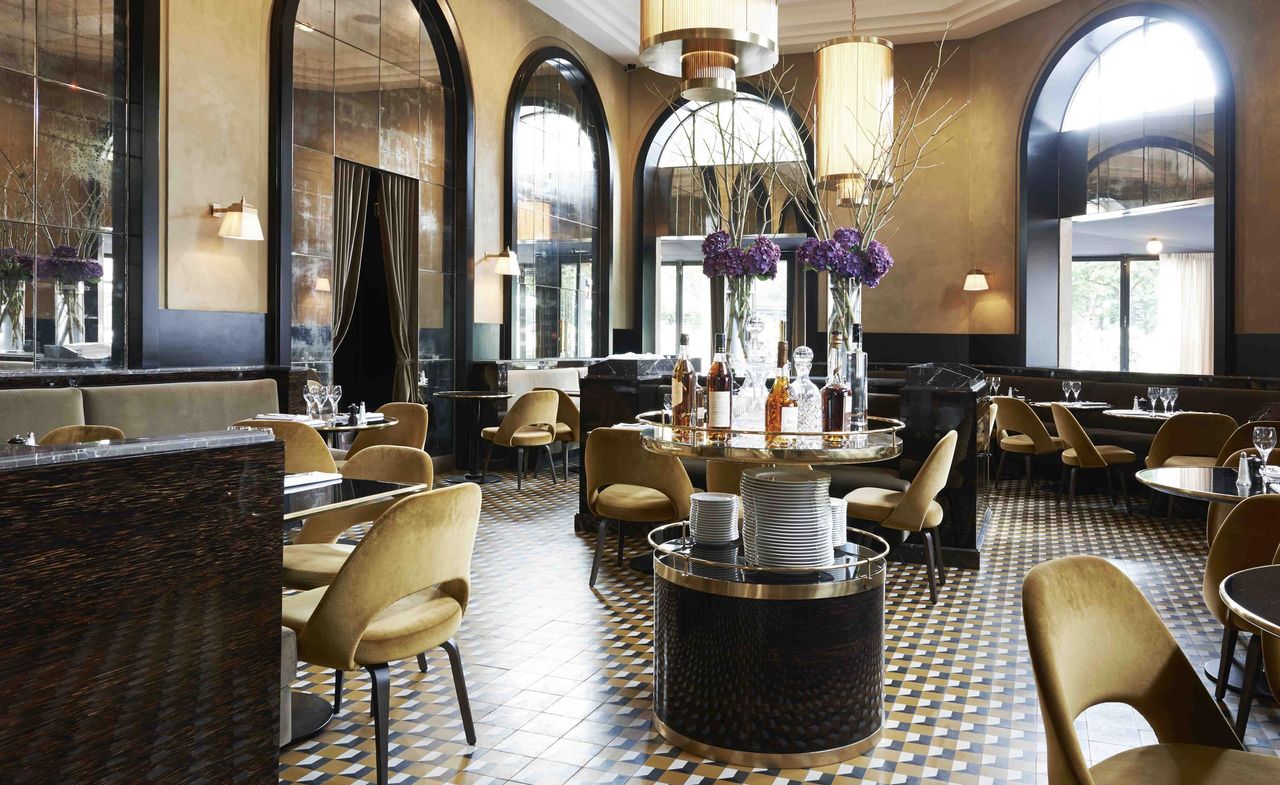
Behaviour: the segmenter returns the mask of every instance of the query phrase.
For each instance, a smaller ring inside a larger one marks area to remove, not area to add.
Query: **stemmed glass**
[[[1176,408],[1176,403],[1179,393],[1179,388],[1175,387],[1167,388],[1169,394],[1168,403],[1169,410],[1172,411]]]
[[[991,388],[991,395],[1000,395],[1000,386],[1002,381],[1002,377],[993,375],[988,377],[989,384]]]
[[[1071,382],[1071,391],[1074,401],[1078,403],[1080,400],[1080,393],[1082,389],[1082,382],[1078,380]]]
[[[1159,390],[1163,410],[1166,414],[1170,412],[1170,405],[1169,405],[1171,394],[1171,388],[1167,387],[1161,387]]]
[[[663,402],[664,422],[668,424],[672,423],[672,394],[666,394],[663,398]]]
[[[339,403],[342,397],[343,390],[341,385],[335,384],[329,388],[328,398],[332,406],[333,416],[337,418],[339,411]]]
[[[307,417],[311,419],[317,419],[316,408],[316,397],[309,386],[304,390],[303,397],[307,407]]]
[[[1147,397],[1150,403],[1151,412],[1156,414],[1156,409],[1159,398],[1159,388],[1154,386],[1147,387]]]
[[[1254,446],[1258,451],[1262,460],[1261,473],[1265,476],[1273,474],[1268,464],[1268,456],[1275,447],[1277,442],[1277,433],[1275,427],[1259,426],[1253,428],[1252,437]]]
[[[1061,385],[1063,393],[1063,398],[1064,402],[1070,402],[1071,396],[1072,383],[1069,381],[1062,381]]]
[[[330,396],[329,385],[321,385],[314,394],[317,401],[317,418],[323,420],[325,417],[325,404]]]

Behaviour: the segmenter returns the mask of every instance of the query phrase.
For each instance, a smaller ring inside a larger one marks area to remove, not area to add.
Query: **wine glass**
[[[317,417],[324,420],[325,404],[329,397],[329,385],[320,385],[314,394],[317,401]]]
[[[329,393],[328,397],[331,404],[334,417],[337,418],[339,411],[339,403],[342,397],[343,390],[341,385],[335,384],[329,388]]]
[[[1072,396],[1073,394],[1074,401],[1078,403],[1080,400],[1080,395],[1082,388],[1082,381],[1076,380],[1071,382]]]
[[[988,377],[989,384],[991,388],[991,395],[1000,395],[1000,386],[1002,379],[1000,376],[993,375]]]
[[[1071,381],[1062,381],[1061,385],[1062,389],[1064,402],[1069,402],[1071,393],[1072,385]]]
[[[1269,475],[1273,473],[1268,465],[1268,456],[1275,447],[1277,442],[1277,435],[1275,427],[1263,426],[1253,427],[1252,436],[1254,446],[1258,451],[1262,460],[1262,475]]]
[[[1147,389],[1147,398],[1150,403],[1150,409],[1152,413],[1156,413],[1156,408],[1159,397],[1159,388],[1154,386],[1149,386]]]
[[[1167,413],[1171,412],[1170,402],[1172,397],[1172,388],[1168,387],[1162,387],[1160,390],[1161,397],[1164,411]]]
[[[672,394],[665,394],[663,397],[663,403],[664,423],[672,423]]]
[[[1180,389],[1176,387],[1168,388],[1169,396],[1169,406],[1171,412],[1176,408],[1176,403]]]
[[[315,396],[309,387],[303,391],[303,397],[307,407],[306,414],[308,418],[312,419],[316,418],[315,410],[316,406],[316,400]]]

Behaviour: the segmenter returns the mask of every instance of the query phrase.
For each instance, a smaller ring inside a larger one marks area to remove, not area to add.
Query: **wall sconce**
[[[967,273],[963,288],[966,291],[984,291],[989,290],[988,274],[978,268],[974,268]]]
[[[1164,247],[1162,241],[1156,237],[1152,237],[1146,244],[1145,248],[1149,255],[1160,255],[1162,252]]]
[[[329,278],[325,277],[317,277],[315,285],[315,290],[319,292],[331,292],[331,283]]]
[[[238,202],[225,206],[214,203],[210,205],[210,214],[215,217],[222,216],[222,223],[218,235],[224,238],[257,241],[264,241],[257,208],[251,205],[243,198]]]
[[[494,261],[493,273],[506,276],[519,276],[521,273],[517,256],[509,247],[500,253],[488,253],[483,257],[482,261]]]

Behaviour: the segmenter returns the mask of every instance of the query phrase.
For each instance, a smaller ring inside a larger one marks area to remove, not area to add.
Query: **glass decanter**
[[[791,394],[798,404],[798,431],[815,433],[814,437],[802,437],[798,446],[806,448],[815,448],[821,445],[821,439],[817,435],[822,431],[820,391],[810,378],[813,361],[813,351],[806,346],[800,345],[793,351],[792,358],[795,377],[791,386]]]

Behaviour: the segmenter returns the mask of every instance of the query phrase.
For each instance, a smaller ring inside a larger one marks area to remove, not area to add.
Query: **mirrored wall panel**
[[[513,155],[517,217],[515,239],[521,274],[516,281],[512,321],[512,357],[518,359],[592,356],[599,322],[596,286],[601,249],[600,183],[602,120],[589,110],[583,99],[581,84],[587,77],[566,60],[555,58],[539,64],[527,80],[517,106],[518,120],[514,126]]]
[[[124,363],[125,311],[125,272],[128,260],[127,81],[128,3],[124,0],[0,0],[0,372],[48,367],[121,367]]]

